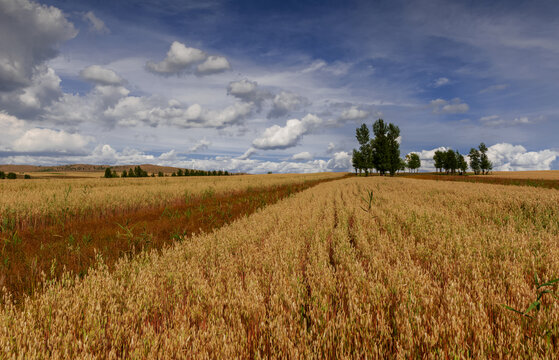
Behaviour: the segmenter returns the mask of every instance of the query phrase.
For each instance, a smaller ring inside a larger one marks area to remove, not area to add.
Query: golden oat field
[[[553,189],[460,182],[451,182],[382,177],[351,177],[323,183],[288,197],[218,229],[176,241],[161,250],[153,250],[122,258],[114,268],[107,267],[100,256],[94,269],[81,279],[68,274],[57,280],[48,281],[33,295],[15,304],[5,292],[0,310],[0,359],[60,358],[79,359],[108,358],[158,359],[171,358],[367,358],[371,359],[446,358],[557,358],[559,354],[559,304],[549,292],[542,295],[538,304],[525,316],[504,307],[525,311],[543,290],[557,291],[555,283],[536,289],[536,285],[559,277],[559,192]],[[124,181],[92,188],[91,208],[154,201],[153,197],[182,195],[172,180],[162,189],[148,183],[128,191]],[[1,204],[24,217],[49,210],[17,206],[29,203],[15,190]],[[60,189],[72,184],[70,208],[80,210],[82,181],[63,180]],[[243,177],[229,177],[221,180],[200,183],[200,190],[246,184]],[[29,197],[39,204],[53,195],[32,186],[41,186],[30,182]],[[265,184],[271,177],[253,177]],[[13,185],[3,184],[2,194]]]
[[[522,179],[527,179],[550,180],[559,180],[559,170],[541,170],[539,171],[493,171],[488,175],[483,175],[486,176],[499,178]]]

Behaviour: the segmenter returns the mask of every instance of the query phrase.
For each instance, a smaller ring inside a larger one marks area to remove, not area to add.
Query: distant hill
[[[105,169],[109,167],[118,173],[126,170],[126,171],[139,165],[120,165],[116,166],[83,164],[70,164],[72,165],[48,166],[18,165],[0,165],[0,171],[9,172],[14,172],[18,173],[23,172],[100,172],[105,171]],[[179,168],[175,167],[171,167],[148,164],[141,164],[140,167],[149,173],[157,173],[160,171],[164,173],[169,173],[176,172]]]

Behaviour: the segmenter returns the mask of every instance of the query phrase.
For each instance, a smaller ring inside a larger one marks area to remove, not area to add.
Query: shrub
[[[24,179],[31,179],[31,176],[29,174],[25,174],[24,177]]]
[[[6,176],[5,172],[1,171],[0,172],[0,179],[5,179],[6,177]]]
[[[9,172],[7,175],[7,179],[16,179],[17,177],[17,175],[13,172]]]

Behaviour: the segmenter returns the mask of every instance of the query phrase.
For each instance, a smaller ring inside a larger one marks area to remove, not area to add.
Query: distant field
[[[9,219],[21,227],[35,226],[47,223],[59,222],[62,217],[102,217],[109,213],[145,206],[157,206],[187,195],[197,195],[209,190],[218,193],[225,191],[271,186],[344,176],[340,173],[318,173],[314,174],[304,174],[244,175],[217,177],[207,177],[121,178],[107,179],[96,176],[89,178],[59,178],[27,180],[0,180],[0,220]]]
[[[534,179],[555,180],[559,180],[559,170],[550,170],[546,171],[492,171],[491,174],[485,176],[502,178],[525,179]]]
[[[504,305],[524,312],[543,290],[558,291],[556,283],[537,289],[536,285],[559,277],[559,194],[558,190],[521,186],[422,180],[373,176],[349,178],[321,184],[290,197],[216,231],[175,242],[173,246],[123,260],[111,272],[102,262],[82,280],[70,276],[50,284],[19,307],[5,301],[0,313],[0,358],[26,358],[38,354],[74,358],[116,357],[133,358],[163,358],[171,354],[189,358],[557,358],[559,354],[559,302],[546,293],[529,312],[530,318],[507,309]]]

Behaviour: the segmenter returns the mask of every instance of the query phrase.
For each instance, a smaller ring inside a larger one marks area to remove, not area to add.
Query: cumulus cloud
[[[192,47],[188,47],[178,41],[174,41],[168,51],[165,59],[158,63],[151,61],[146,62],[146,69],[155,74],[164,76],[179,75],[187,73],[194,73],[200,76],[222,72],[230,69],[230,65],[227,59],[221,56],[210,56],[203,51]]]
[[[469,108],[468,104],[462,102],[459,98],[455,98],[450,101],[445,100],[438,98],[440,99],[432,100],[429,105],[432,109],[433,113],[444,114],[459,114],[467,112]]]
[[[487,154],[489,158],[493,163],[493,169],[497,171],[517,171],[540,170],[551,170],[551,164],[556,160],[559,155],[559,151],[547,149],[539,151],[527,151],[522,145],[514,145],[506,143],[499,143],[489,147]]]
[[[507,84],[496,84],[498,85],[493,85],[479,91],[480,94],[485,93],[498,91],[503,90],[509,87],[509,85]]]
[[[346,171],[351,171],[352,165],[352,155],[344,151],[340,152],[336,152],[330,160],[328,159],[327,168],[331,170]]]
[[[304,97],[297,94],[290,92],[282,91],[273,98],[272,107],[268,115],[268,118],[276,118],[287,114],[291,111],[298,110],[310,104],[310,102]]]
[[[257,150],[252,147],[248,149],[240,157],[239,155],[238,159],[243,160],[249,159],[256,151]]]
[[[52,6],[46,6],[27,0],[11,0],[9,1],[0,1],[0,92],[13,91],[19,90],[32,84],[32,78],[40,75],[46,68],[40,68],[40,65],[56,56],[58,45],[76,36],[77,32],[72,23],[70,23],[59,9]]]
[[[540,170],[550,170],[553,162],[559,157],[559,151],[548,149],[537,151],[528,151],[523,146],[506,143],[499,143],[488,147],[487,155],[493,164],[493,170],[498,171],[517,171]],[[420,170],[425,171],[435,171],[433,157],[436,150],[445,151],[449,149],[445,147],[440,147],[430,150],[425,150],[414,152],[418,154],[421,160],[421,166]],[[468,156],[465,156],[465,157],[468,162]]]
[[[370,112],[363,110],[360,109],[356,106],[352,106],[352,107],[343,111],[340,116],[340,119],[344,121],[362,120],[367,118],[370,114]]]
[[[445,85],[449,84],[450,80],[448,78],[444,77],[439,77],[441,78],[436,79],[433,84],[433,87],[437,88]]]
[[[89,31],[101,34],[109,34],[110,30],[106,27],[105,23],[94,14],[92,10],[88,12],[84,13],[82,17],[84,21],[88,23],[89,27]]]
[[[249,79],[245,79],[237,81],[233,81],[228,84],[227,91],[228,95],[233,96],[238,99],[245,102],[252,102],[260,109],[262,102],[272,97],[272,94],[267,91],[263,90],[259,88],[257,82],[248,80]]]
[[[29,128],[25,121],[13,116],[0,112],[0,126],[3,130],[3,137],[0,141],[0,150],[7,153],[36,153],[41,152],[65,154],[71,154],[84,153],[86,147],[93,139],[93,138],[75,133],[69,133],[63,130],[59,130],[44,128]]]
[[[142,124],[146,124],[150,126],[175,126],[185,128],[222,128],[226,126],[236,125],[240,125],[248,115],[252,112],[253,104],[249,103],[236,103],[221,110],[208,110],[204,109],[198,104],[194,104],[187,107],[182,107],[174,101],[172,105],[163,105],[158,103],[157,99],[131,96],[127,96],[119,100],[116,105],[105,110],[103,115],[112,120],[118,125],[123,126],[136,126]]]
[[[79,153],[83,152],[85,147],[91,142],[92,138],[74,133],[75,134],[68,133],[63,130],[57,130],[37,128],[34,128],[27,131],[19,138],[13,142],[13,150],[17,152],[45,152],[68,153]]]
[[[225,57],[221,56],[216,56],[212,55],[207,57],[205,61],[197,66],[196,70],[197,74],[205,75],[223,72],[227,70],[232,69],[228,61]]]
[[[211,144],[211,142],[207,140],[205,139],[206,138],[202,139],[189,148],[189,152],[195,152],[208,149],[208,148]]]
[[[336,148],[335,144],[332,142],[330,142],[327,147],[327,153],[332,153]]]
[[[313,159],[313,155],[309,152],[301,152],[291,156],[290,160],[297,161],[309,161]]]
[[[497,115],[492,115],[479,118],[482,125],[491,127],[506,126],[523,125],[532,124],[537,122],[543,120],[543,117],[534,118],[530,118],[525,116],[512,119],[508,120],[504,119]]]
[[[22,117],[33,117],[42,112],[44,108],[57,100],[62,96],[62,92],[60,88],[60,84],[61,80],[52,69],[44,65],[39,65],[32,77],[30,85],[19,90],[10,92],[0,92],[0,107],[15,115]]]
[[[113,71],[109,69],[104,68],[98,65],[92,65],[87,67],[80,72],[80,76],[85,80],[98,84],[105,85],[119,85],[123,83],[123,79]]]
[[[272,149],[284,149],[295,146],[304,135],[316,128],[322,123],[322,119],[312,114],[308,114],[300,120],[298,119],[291,119],[287,121],[285,126],[274,125],[268,128],[263,132],[262,136],[254,140],[252,144],[255,148],[267,150]]]

